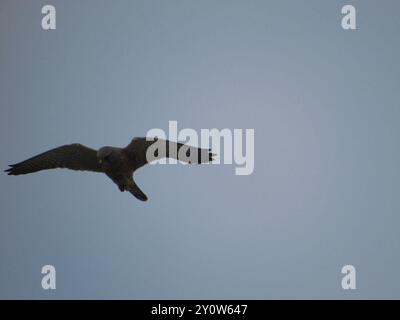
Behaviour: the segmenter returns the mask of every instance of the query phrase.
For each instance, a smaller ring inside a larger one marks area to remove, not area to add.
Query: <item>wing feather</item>
[[[154,160],[158,160],[166,157],[168,158],[172,158],[191,164],[198,164],[212,162],[214,154],[208,149],[199,148],[184,144],[156,138],[151,138],[139,137],[133,139],[129,145],[125,149],[130,158],[136,162],[136,167],[138,168]]]
[[[74,170],[81,170],[99,172],[103,172],[101,165],[97,159],[97,151],[80,144],[76,143],[75,144],[65,145],[52,149],[16,164],[10,165],[9,169],[5,170],[10,175],[15,175],[26,174],[48,169],[61,168],[66,168]]]

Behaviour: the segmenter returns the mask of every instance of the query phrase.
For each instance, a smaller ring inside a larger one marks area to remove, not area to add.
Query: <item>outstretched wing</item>
[[[204,149],[191,146],[184,144],[156,138],[150,138],[140,137],[138,138],[134,138],[131,142],[125,149],[128,155],[135,163],[137,168],[138,168],[152,161],[161,159],[166,157],[168,158],[172,158],[191,164],[198,164],[212,162],[214,154],[208,149]]]
[[[98,172],[103,172],[101,165],[97,159],[96,152],[97,151],[80,144],[71,144],[58,147],[45,152],[19,163],[11,165],[9,169],[5,170],[10,175],[15,175],[26,174],[48,169],[61,168],[66,168],[74,170],[82,170]]]

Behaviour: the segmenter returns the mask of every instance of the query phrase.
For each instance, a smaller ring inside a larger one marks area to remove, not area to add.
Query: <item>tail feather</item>
[[[147,201],[148,199],[148,198],[144,193],[137,185],[135,182],[132,182],[131,184],[127,186],[126,190],[128,191],[134,196],[138,199],[142,201]]]

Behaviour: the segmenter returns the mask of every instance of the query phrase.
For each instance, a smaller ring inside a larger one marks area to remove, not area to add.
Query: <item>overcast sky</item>
[[[238,1],[234,0],[176,1],[29,1],[1,0],[0,5],[0,168],[62,144],[77,142],[96,148],[106,145],[125,146],[135,136],[143,136],[152,128],[168,129],[168,121],[177,120],[179,128],[255,129],[255,170],[251,176],[235,176],[234,165],[194,166],[171,165],[149,166],[138,171],[135,179],[150,199],[144,203],[119,190],[108,178],[99,174],[59,170],[14,177],[3,174],[0,179],[0,298],[139,298],[144,299],[215,298],[400,298],[400,196],[400,174],[399,1],[350,1],[357,9],[357,30],[343,30],[341,26],[341,8],[347,1]],[[357,291],[344,291],[341,286],[341,267],[347,264],[355,265],[357,273]],[[41,28],[41,7],[49,2],[56,7],[57,30],[45,31]],[[41,267],[47,264],[55,265],[58,289],[45,291],[41,286]]]

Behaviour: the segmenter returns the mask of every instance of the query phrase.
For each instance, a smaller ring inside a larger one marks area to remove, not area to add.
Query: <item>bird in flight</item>
[[[104,173],[116,184],[121,192],[127,191],[141,201],[147,201],[147,197],[134,181],[133,174],[136,170],[150,162],[164,158],[173,158],[191,164],[210,163],[215,155],[211,153],[211,149],[203,149],[194,147],[184,144],[156,138],[152,138],[138,137],[133,139],[127,147],[123,148],[106,146],[96,150],[90,148],[78,143],[61,146],[47,151],[19,163],[10,165],[6,172],[10,175],[18,175],[31,173],[43,170],[58,168],[66,168],[74,170],[88,171]]]

